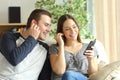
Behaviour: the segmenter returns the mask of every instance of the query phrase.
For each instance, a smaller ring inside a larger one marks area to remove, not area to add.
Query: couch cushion
[[[116,61],[116,62],[111,63],[102,68],[101,70],[91,75],[89,79],[92,80],[120,80],[120,76],[119,78],[120,74],[120,61]]]

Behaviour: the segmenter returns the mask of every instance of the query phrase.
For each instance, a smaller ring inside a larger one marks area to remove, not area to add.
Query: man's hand
[[[35,24],[32,24],[30,28],[27,29],[23,28],[21,32],[20,30],[20,33],[25,39],[29,36],[31,36],[35,38],[37,40],[39,36],[40,32],[40,31],[39,27]]]

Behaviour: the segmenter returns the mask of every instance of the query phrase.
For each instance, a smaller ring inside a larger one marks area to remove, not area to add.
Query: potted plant
[[[95,37],[92,35],[91,34],[88,27],[87,26],[88,21],[89,21],[87,17],[86,4],[86,0],[66,0],[60,1],[63,3],[59,4],[61,3],[56,3],[56,0],[38,0],[40,1],[36,1],[35,6],[37,8],[41,8],[49,10],[52,14],[53,15],[53,19],[52,21],[53,25],[51,26],[53,26],[51,30],[50,35],[54,36],[54,35],[56,31],[56,25],[58,18],[62,15],[67,13],[72,15],[76,19],[78,23],[81,36],[82,39],[91,39]]]

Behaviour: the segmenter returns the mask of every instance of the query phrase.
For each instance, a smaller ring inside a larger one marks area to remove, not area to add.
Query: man
[[[8,32],[3,35],[1,39],[0,46],[0,80],[37,80],[39,75],[39,80],[49,80],[50,78],[50,65],[47,57],[48,47],[46,43],[41,42],[41,40],[45,40],[46,36],[49,33],[50,29],[51,19],[51,15],[48,11],[40,9],[35,9],[30,15],[28,19],[26,28],[19,33],[16,33]]]

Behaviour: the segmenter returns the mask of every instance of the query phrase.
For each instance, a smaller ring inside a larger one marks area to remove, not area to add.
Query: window
[[[94,5],[93,7],[94,1],[92,0],[87,0],[87,8],[88,16],[89,20],[88,25],[90,32],[90,33],[96,37],[96,30],[95,25],[94,12]]]

